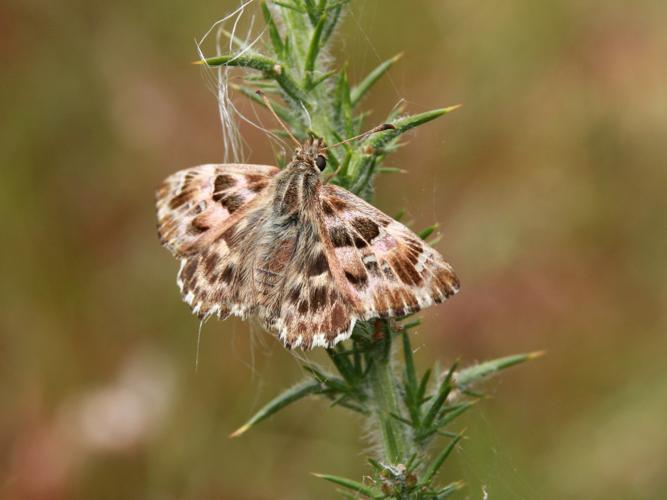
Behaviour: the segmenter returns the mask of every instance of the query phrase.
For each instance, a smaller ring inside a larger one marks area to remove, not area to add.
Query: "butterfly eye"
[[[326,168],[326,158],[322,155],[321,154],[316,157],[315,162],[316,165],[319,170],[322,171]]]

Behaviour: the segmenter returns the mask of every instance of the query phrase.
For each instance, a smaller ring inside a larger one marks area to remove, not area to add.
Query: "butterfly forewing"
[[[322,190],[322,210],[330,246],[329,254],[341,269],[348,286],[352,288],[362,307],[359,316],[360,320],[376,317],[400,317],[414,312],[444,300],[458,291],[459,283],[450,265],[435,251],[410,230],[355,195],[335,185],[325,185]]]
[[[177,282],[185,302],[189,304],[195,314],[202,318],[214,315],[224,318],[233,314],[244,318],[255,311],[257,303],[257,290],[252,277],[252,272],[256,253],[248,250],[256,248],[262,232],[256,229],[266,221],[266,204],[258,204],[254,206],[246,206],[242,217],[222,223],[220,227],[211,227],[210,232],[217,236],[214,240],[182,259]]]
[[[246,205],[267,187],[271,178],[280,170],[275,167],[260,165],[226,164],[222,165],[208,164],[180,171],[167,178],[158,189],[156,194],[158,222],[158,234],[163,245],[176,257],[192,252],[198,241],[203,242],[199,246],[204,246],[209,238],[202,238],[206,233],[211,234],[211,229],[219,229]]]

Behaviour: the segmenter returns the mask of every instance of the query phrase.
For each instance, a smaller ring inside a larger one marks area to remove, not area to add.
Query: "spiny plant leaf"
[[[437,109],[422,113],[413,115],[398,119],[390,123],[396,128],[375,134],[366,141],[371,148],[379,149],[409,130],[458,109],[461,105],[456,105],[448,107]]]
[[[378,173],[407,173],[407,170],[395,167],[379,167],[377,170]]]
[[[321,367],[313,363],[304,363],[303,368],[312,374],[315,379],[321,384],[338,393],[349,393],[348,386],[343,379],[326,373]]]
[[[333,76],[337,74],[337,70],[331,70],[324,73],[318,77],[314,79],[313,80],[310,86],[311,90],[315,88],[322,83]]]
[[[448,457],[462,437],[462,435],[458,435],[439,453],[435,457],[422,474],[422,478],[420,482],[422,485],[426,485],[430,483],[446,459]]]
[[[327,6],[326,10],[330,11],[325,24],[324,32],[322,38],[323,43],[327,42],[333,33],[336,26],[340,18],[344,6],[348,4],[351,0],[340,0],[333,2]]]
[[[411,329],[413,329],[420,325],[421,325],[421,320],[418,319],[407,323],[404,323],[402,326],[403,330],[407,331]]]
[[[274,79],[280,86],[286,94],[296,102],[300,103],[309,108],[309,106],[306,96],[296,81],[290,76],[285,67],[275,60],[262,55],[255,54],[247,55],[232,55],[234,54],[207,58],[194,64],[205,64],[210,67],[225,66],[242,67],[262,71],[266,76]]]
[[[321,48],[320,41],[323,29],[326,21],[326,17],[322,16],[316,25],[311,38],[304,69],[305,76],[304,87],[308,90],[312,87],[313,73],[318,55]]]
[[[440,489],[436,492],[436,499],[443,499],[448,497],[454,493],[464,488],[466,483],[462,481],[457,481],[451,483],[444,487]]]
[[[456,405],[445,408],[442,410],[445,415],[435,423],[435,428],[440,428],[445,426],[461,415],[465,412],[471,407],[476,404],[476,401],[468,401]]]
[[[483,379],[489,378],[500,371],[527,361],[537,359],[545,355],[543,350],[534,352],[509,356],[485,362],[469,367],[458,372],[455,376],[455,382],[458,388],[466,388],[470,385]]]
[[[351,103],[353,107],[357,106],[365,95],[368,93],[373,86],[389,69],[394,64],[404,55],[400,53],[383,62],[369,73],[363,80],[352,89],[351,94]]]
[[[412,350],[408,334],[404,332],[402,335],[403,341],[403,348],[405,363],[405,373],[406,387],[414,394],[416,394],[417,388],[417,379]]]
[[[437,396],[431,404],[423,422],[424,428],[429,428],[437,416],[452,388],[451,381],[457,364],[455,363],[450,369],[440,386]]]
[[[292,403],[309,395],[316,394],[322,391],[322,386],[317,380],[309,379],[302,382],[288,389],[273,399],[252,416],[245,424],[231,434],[230,437],[237,437],[241,435],[258,423],[274,414],[283,408]]]
[[[296,5],[294,5],[288,2],[289,1],[272,0],[272,3],[278,6],[292,10],[293,10],[300,13],[304,13],[305,11],[304,9]]]
[[[347,383],[352,387],[356,385],[361,374],[355,367],[350,359],[349,354],[344,352],[344,347],[340,344],[333,349],[327,349],[327,353],[332,361]]]
[[[353,127],[352,110],[350,94],[350,88],[346,70],[344,69],[340,72],[336,88],[336,100],[337,104],[336,115],[337,121],[344,132],[346,136],[352,137],[356,132]]]
[[[437,229],[438,225],[437,223],[419,232],[418,235],[422,240],[425,240]]]
[[[313,473],[314,476],[351,490],[364,495],[369,498],[383,498],[384,496],[381,492],[356,481],[349,479],[333,475]]]
[[[285,46],[277,26],[274,20],[269,8],[265,2],[261,2],[261,7],[266,25],[268,29],[274,52],[280,59],[284,61],[285,55]]]
[[[432,371],[429,367],[424,373],[420,382],[417,394],[417,400],[421,403],[423,402],[426,391]]]
[[[316,5],[315,0],[303,0],[306,8],[306,11],[309,17],[310,21],[312,25],[316,25],[322,13],[318,5]]]

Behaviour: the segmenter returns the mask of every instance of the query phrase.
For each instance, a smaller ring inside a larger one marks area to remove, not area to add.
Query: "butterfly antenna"
[[[289,137],[293,140],[297,147],[301,147],[301,144],[294,136],[286,125],[280,118],[275,111],[269,99],[261,89],[256,90],[256,94],[261,97],[267,107],[273,115],[277,121],[287,133]]]
[[[352,137],[328,147],[322,149],[326,150],[351,142],[355,140],[361,139],[373,134],[387,130],[395,130],[396,128],[394,125],[385,123],[377,126],[372,129],[365,132],[359,135]],[[343,166],[342,163],[335,171],[326,178],[325,184],[329,182],[338,175]]]
[[[324,149],[330,149],[356,140],[361,139],[373,134],[387,130],[395,130],[396,128],[393,124],[383,123],[363,133],[327,147]]]

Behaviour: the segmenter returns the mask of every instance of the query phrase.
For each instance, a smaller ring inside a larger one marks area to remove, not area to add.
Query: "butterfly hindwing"
[[[323,242],[320,237],[322,221],[319,212],[319,174],[306,170],[282,173],[274,179],[272,203],[267,204],[267,215],[262,222],[254,225],[257,237],[251,251],[253,262],[248,267],[246,286],[251,290],[258,317],[265,327],[275,333],[286,346],[305,348],[332,345],[337,336],[348,335],[354,320],[351,314],[351,297],[343,298],[329,265]]]
[[[340,288],[334,277],[335,270],[330,265],[319,232],[317,220],[300,223],[294,256],[286,270],[281,296],[277,303],[280,314],[272,327],[286,346],[293,348],[297,347],[308,349],[317,346],[329,347],[349,336],[355,321],[353,304]]]

